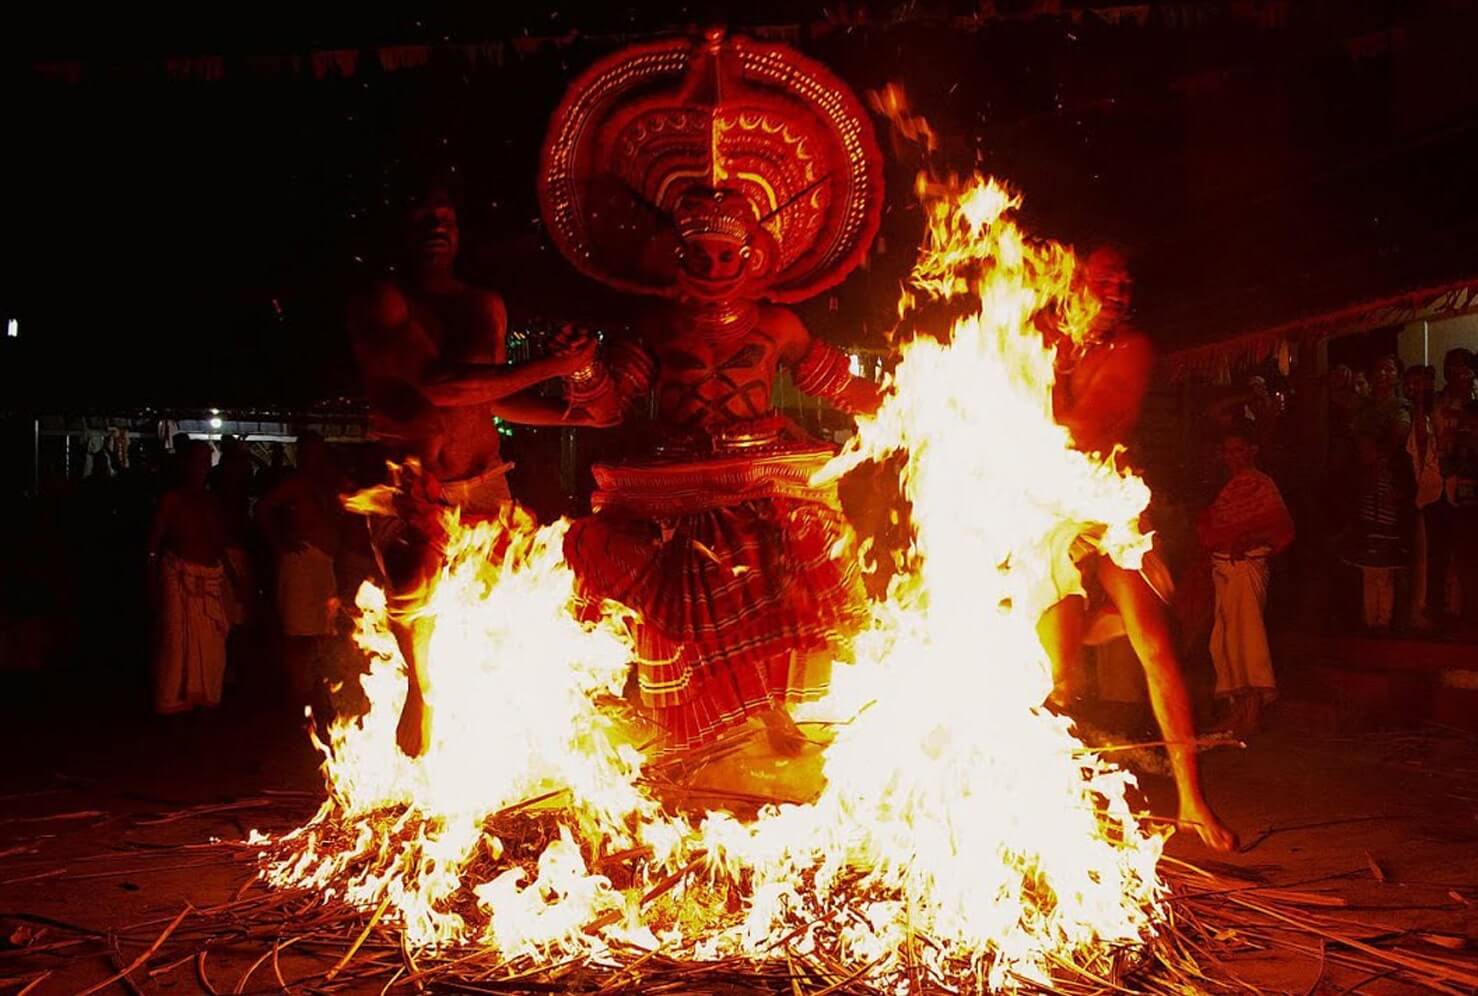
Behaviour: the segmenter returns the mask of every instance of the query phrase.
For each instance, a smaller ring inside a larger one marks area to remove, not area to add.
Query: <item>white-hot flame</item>
[[[444,946],[468,940],[470,927],[451,899],[466,887],[484,902],[535,902],[538,896],[553,896],[543,917],[496,917],[488,932],[506,951],[544,950],[570,942],[578,947],[590,912],[611,901],[593,877],[583,888],[566,888],[580,849],[557,839],[540,862],[537,882],[522,882],[516,869],[484,885],[464,882],[463,868],[480,855],[500,855],[506,843],[483,827],[488,817],[522,801],[545,796],[565,814],[566,831],[600,843],[595,853],[635,846],[634,827],[653,823],[649,839],[661,844],[663,823],[655,803],[636,786],[642,759],[597,700],[621,695],[632,647],[615,606],[594,622],[580,622],[572,612],[575,579],[560,555],[565,522],[537,529],[525,513],[512,509],[501,518],[463,528],[450,513],[445,567],[419,611],[435,620],[429,645],[427,703],[433,717],[433,738],[423,756],[411,760],[397,746],[397,724],[406,694],[405,668],[381,590],[367,583],[359,593],[356,637],[371,665],[361,682],[371,707],[363,717],[333,725],[323,767],[331,795],[313,823],[298,832],[302,850],[268,868],[273,881],[334,889],[352,902],[375,906],[388,895],[415,945]]]

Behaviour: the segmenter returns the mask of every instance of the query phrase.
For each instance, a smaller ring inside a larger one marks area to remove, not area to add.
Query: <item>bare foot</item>
[[[1207,847],[1214,851],[1225,853],[1234,852],[1239,848],[1239,842],[1236,834],[1222,822],[1203,799],[1199,804],[1191,805],[1183,804],[1180,811],[1179,828],[1193,830]]]
[[[760,719],[764,723],[771,748],[780,756],[795,757],[802,753],[811,742],[800,730],[785,710],[777,707],[765,711],[760,714]]]
[[[1056,715],[1071,718],[1078,701],[1077,697],[1061,687],[1055,687],[1042,705],[1050,712]]]
[[[431,710],[422,697],[414,694],[407,697],[397,727],[397,742],[401,749],[408,757],[415,758],[422,756],[429,747],[431,735]]]

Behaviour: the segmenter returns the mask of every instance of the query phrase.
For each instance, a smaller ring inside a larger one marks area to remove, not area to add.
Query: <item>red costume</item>
[[[544,153],[540,192],[544,215],[555,244],[585,274],[623,290],[667,298],[671,305],[638,338],[613,344],[604,360],[570,379],[568,401],[584,421],[606,425],[653,395],[658,419],[650,460],[595,468],[594,514],[571,528],[565,550],[589,597],[614,599],[638,611],[639,691],[672,749],[699,745],[750,715],[822,694],[832,647],[866,617],[859,572],[833,486],[813,486],[809,478],[832,455],[829,447],[804,437],[771,407],[773,377],[787,366],[799,388],[853,411],[874,403],[872,386],[851,376],[845,354],[811,337],[793,313],[772,303],[800,300],[838,282],[861,260],[875,233],[883,192],[871,124],[849,89],[823,68],[785,47],[714,33],[703,40],[673,39],[636,46],[604,59],[575,82],[553,120]]]

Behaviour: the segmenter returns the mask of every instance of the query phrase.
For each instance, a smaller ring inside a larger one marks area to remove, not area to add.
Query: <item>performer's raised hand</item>
[[[562,375],[570,375],[593,365],[599,342],[583,327],[567,324],[551,339],[551,356],[558,358]]]

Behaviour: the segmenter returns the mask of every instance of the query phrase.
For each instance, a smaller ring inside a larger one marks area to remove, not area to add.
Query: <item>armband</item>
[[[793,380],[797,388],[804,393],[830,401],[847,412],[852,407],[846,403],[845,396],[854,379],[850,369],[850,359],[843,351],[818,339],[813,338],[808,349],[792,369]]]
[[[650,353],[636,342],[625,341],[614,343],[609,352],[609,369],[619,396],[625,404],[649,392],[655,379],[656,365]]]

